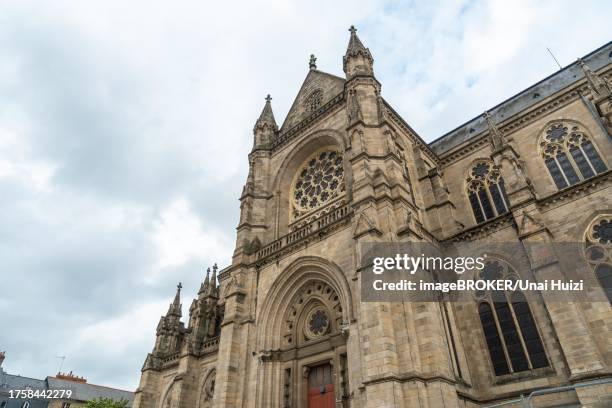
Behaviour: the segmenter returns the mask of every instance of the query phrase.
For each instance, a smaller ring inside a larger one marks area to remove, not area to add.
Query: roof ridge
[[[130,393],[134,393],[134,391],[125,390],[125,389],[118,388],[107,386],[91,383],[88,382],[86,383],[77,382],[65,379],[58,378],[54,376],[49,376],[46,378],[56,379],[54,380],[60,381],[69,382],[67,383],[77,384],[81,386],[89,386],[108,389]]]

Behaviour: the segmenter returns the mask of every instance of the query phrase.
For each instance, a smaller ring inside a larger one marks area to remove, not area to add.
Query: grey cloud
[[[39,378],[53,374],[59,365],[56,355],[68,355],[64,368],[88,377],[91,382],[133,389],[137,385],[142,362],[153,343],[156,320],[165,312],[178,280],[184,282],[184,314],[203,277],[205,265],[229,263],[239,212],[238,200],[247,172],[246,156],[252,144],[251,130],[268,92],[272,93],[274,113],[279,121],[285,115],[307,71],[308,55],[316,53],[320,70],[343,76],[341,61],[348,39],[347,27],[356,23],[362,39],[374,54],[376,75],[383,85],[383,95],[429,141],[553,71],[538,39],[551,43],[566,63],[600,45],[607,33],[597,31],[598,24],[569,24],[568,18],[594,22],[610,14],[610,4],[538,3],[523,7],[533,19],[524,29],[530,38],[508,54],[508,60],[482,68],[473,49],[478,34],[472,31],[491,18],[491,4],[462,1],[409,4],[398,2],[300,2],[223,4],[192,3],[189,7],[161,6],[145,2],[53,2],[53,6],[20,0],[0,5],[0,210],[0,275],[8,290],[0,290],[0,349],[7,349],[6,370]],[[186,200],[206,239],[224,249],[213,254],[206,247],[178,263],[160,267],[155,233],[167,210],[178,199]],[[50,179],[37,185],[32,178],[41,163],[56,169]],[[487,34],[500,34],[499,49],[512,45],[505,33],[488,26]],[[468,77],[478,80],[468,89]]]

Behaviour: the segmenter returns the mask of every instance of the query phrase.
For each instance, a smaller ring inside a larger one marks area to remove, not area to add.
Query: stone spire
[[[254,134],[254,143],[253,150],[260,149],[267,149],[272,141],[278,129],[272,110],[271,103],[272,99],[269,94],[265,97],[266,102],[260,116],[256,122],[253,130]]]
[[[357,35],[355,26],[351,26],[349,30],[351,34],[346,52],[343,58],[343,69],[348,79],[349,79],[357,75],[373,75],[373,59],[369,50],[363,44]]]
[[[254,131],[267,125],[276,131],[278,129],[273,113],[271,105],[271,101],[272,99],[269,93],[265,99],[266,102],[264,107],[260,116],[256,122]]]
[[[205,292],[207,296],[216,296],[217,292],[217,273],[218,267],[216,263],[215,262],[212,268],[212,275],[209,282]]]
[[[578,58],[578,62],[584,72],[586,78],[588,82],[589,86],[593,93],[593,97],[596,99],[607,97],[611,95],[612,91],[610,84],[606,82],[606,80],[593,71],[591,69],[584,61],[582,58]]]
[[[210,283],[215,289],[217,286],[217,272],[218,268],[217,263],[214,263],[213,266],[213,272]]]
[[[314,70],[317,69],[316,62],[317,59],[314,54],[312,54],[310,55],[309,68],[310,70]]]
[[[182,306],[180,302],[180,293],[182,286],[183,285],[179,282],[177,286],[177,291],[174,300],[171,304],[168,311],[167,316],[173,315],[179,317],[183,316],[181,310]]]
[[[493,148],[495,150],[499,149],[505,145],[504,136],[495,123],[492,119],[491,115],[486,110],[483,115],[483,116],[487,123],[490,141]]]
[[[200,289],[197,294],[201,294],[205,291],[209,284],[210,268],[210,266],[207,270],[205,279],[201,285]]]

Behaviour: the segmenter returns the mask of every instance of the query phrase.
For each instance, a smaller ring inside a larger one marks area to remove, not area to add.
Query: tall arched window
[[[467,178],[467,183],[468,197],[477,223],[493,218],[508,211],[508,201],[505,190],[504,183],[498,168],[489,160],[480,160],[475,163],[471,169]]]
[[[612,305],[612,215],[604,215],[595,219],[590,225],[586,233],[586,247],[585,252],[586,258],[593,270],[609,301]]]
[[[576,122],[566,121],[557,121],[548,125],[540,143],[541,151],[546,166],[557,188],[562,189],[594,176],[607,170],[606,165],[597,151],[584,128]]]
[[[550,366],[534,319],[527,300],[521,292],[506,293],[493,295],[485,291],[480,291],[475,294],[479,302],[478,310],[487,346],[494,371],[497,376]],[[485,267],[480,273],[480,279],[489,280],[507,279],[512,280],[518,279],[518,275],[507,263],[497,260],[487,262]]]

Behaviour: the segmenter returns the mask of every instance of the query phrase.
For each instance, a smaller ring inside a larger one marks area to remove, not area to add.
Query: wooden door
[[[308,408],[334,408],[335,404],[334,393],[334,387],[332,377],[332,371],[330,363],[327,363],[322,365],[311,367],[308,376]]]

